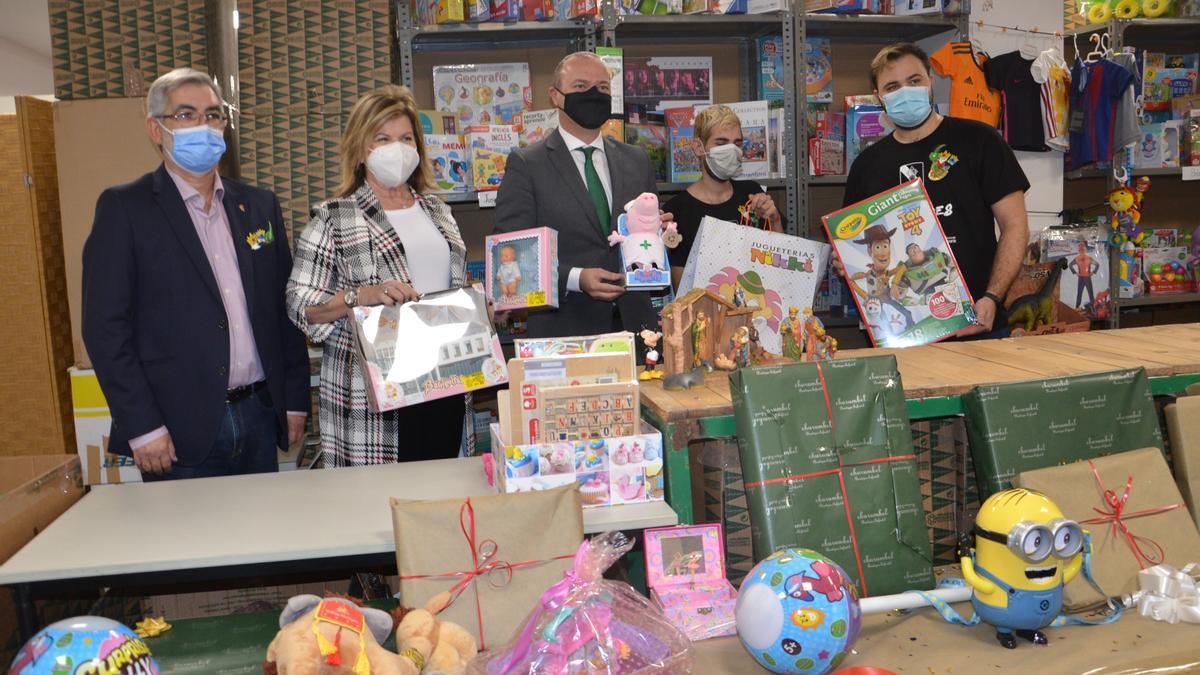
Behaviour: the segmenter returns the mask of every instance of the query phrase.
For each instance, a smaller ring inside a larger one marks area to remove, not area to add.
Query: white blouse
[[[403,245],[408,269],[414,289],[419,293],[423,294],[447,289],[450,285],[450,249],[444,237],[430,218],[417,203],[409,208],[385,211],[388,220]]]

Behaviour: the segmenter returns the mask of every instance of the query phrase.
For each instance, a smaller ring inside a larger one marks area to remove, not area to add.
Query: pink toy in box
[[[559,300],[557,232],[547,226],[509,233],[490,235],[485,238],[486,270],[486,287],[496,311],[544,307],[557,308]]]
[[[645,531],[645,556],[648,582],[652,599],[663,611],[665,615],[693,641],[736,634],[735,613],[737,593],[726,577],[723,556],[723,537],[720,523],[698,525],[650,529]]]

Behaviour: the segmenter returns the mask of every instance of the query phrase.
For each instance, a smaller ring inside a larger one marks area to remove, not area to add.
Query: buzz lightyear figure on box
[[[912,242],[906,248],[907,259],[900,265],[897,275],[899,279],[897,296],[901,298],[904,291],[911,291],[922,303],[941,286],[954,281],[956,273],[952,260],[948,254],[934,247],[922,249],[919,244]]]

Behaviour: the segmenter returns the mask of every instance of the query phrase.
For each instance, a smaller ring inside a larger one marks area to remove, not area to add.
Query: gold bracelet
[[[420,652],[415,649],[410,647],[402,650],[399,655],[413,662],[419,672],[423,670],[425,666],[425,659]]]

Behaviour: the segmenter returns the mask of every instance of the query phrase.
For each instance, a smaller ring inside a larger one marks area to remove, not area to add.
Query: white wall
[[[971,34],[991,56],[995,56],[1020,49],[1024,44],[1033,44],[1039,52],[1052,46],[1063,47],[1062,39],[1049,35],[1035,35],[976,25],[976,21],[1005,26],[1016,26],[1050,32],[1063,30],[1064,22],[1062,3],[1045,0],[977,0],[973,3]],[[1016,152],[1018,158],[1032,186],[1026,197],[1032,231],[1036,232],[1061,221],[1057,214],[1063,209],[1063,155],[1057,152],[1042,153]]]
[[[0,114],[14,112],[12,97],[16,95],[50,95],[54,90],[50,42],[49,19],[47,0],[0,0],[0,108]]]

